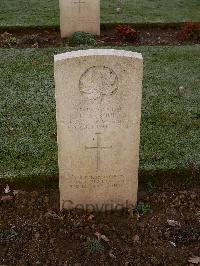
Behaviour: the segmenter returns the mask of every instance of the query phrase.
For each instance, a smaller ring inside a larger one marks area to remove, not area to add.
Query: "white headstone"
[[[68,37],[74,33],[79,31],[86,32],[96,35],[100,35],[100,0],[59,0],[60,10],[60,24],[61,36],[62,38],[67,37]]]
[[[135,205],[137,198],[140,130],[143,66],[143,60],[141,54],[126,51],[103,49],[89,50],[69,52],[55,56],[55,73],[57,116],[58,144],[59,156],[60,204],[61,208],[74,208],[78,207],[87,209],[90,204],[91,209],[106,211],[104,210],[127,207],[129,203]]]

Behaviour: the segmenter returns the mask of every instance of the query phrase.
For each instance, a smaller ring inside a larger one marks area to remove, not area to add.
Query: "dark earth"
[[[181,32],[181,26],[167,27],[169,26],[161,27],[153,27],[149,26],[147,27],[142,27],[137,30],[138,34],[138,38],[132,41],[128,41],[120,39],[116,33],[115,28],[106,28],[101,31],[101,36],[97,38],[97,45],[106,45],[104,46],[111,45],[133,45],[137,46],[142,45],[175,45],[196,44],[200,43],[199,37],[190,38],[189,40],[180,40],[179,36]],[[23,29],[16,28],[6,29],[0,28],[0,47],[11,48],[33,48],[54,47],[58,47],[67,45],[67,39],[61,39],[60,34],[59,28],[21,28]]]
[[[136,209],[101,213],[79,210],[59,211],[59,194],[58,185],[39,188],[0,181],[0,251],[0,266],[21,265],[120,265],[197,265],[200,260],[200,194],[199,175],[194,178],[186,178],[176,183],[163,179],[162,184],[157,184],[151,181],[144,186],[140,186],[138,198],[138,204]],[[8,183],[7,192],[4,191]]]

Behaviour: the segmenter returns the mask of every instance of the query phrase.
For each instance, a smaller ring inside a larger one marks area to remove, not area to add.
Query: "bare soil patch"
[[[115,28],[108,28],[101,31],[101,36],[97,38],[97,45],[133,45],[137,46],[142,45],[173,45],[196,44],[200,43],[198,38],[192,38],[188,41],[182,41],[179,39],[180,27],[158,27],[152,27],[148,26],[143,28],[141,26],[138,30],[138,39],[131,41],[126,41],[119,38],[115,32]],[[67,45],[67,39],[61,39],[59,29],[57,28],[23,28],[21,29],[17,28],[9,29],[2,28],[0,31],[0,47],[13,48],[34,48],[55,47],[59,47]]]
[[[6,183],[2,181],[0,185],[1,190],[0,199],[0,214],[1,218],[0,229],[0,265],[123,265],[194,265],[188,261],[200,255],[200,188],[198,183],[183,184],[167,183],[157,187],[151,184],[147,190],[140,191],[138,199],[139,207],[131,213],[127,210],[108,213],[98,213],[78,210],[64,211],[59,211],[59,192],[57,188],[38,189],[19,186],[12,183],[8,184],[11,192],[5,193]]]

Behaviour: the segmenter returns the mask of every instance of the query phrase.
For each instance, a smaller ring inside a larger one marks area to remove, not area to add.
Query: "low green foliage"
[[[88,239],[86,243],[86,248],[89,253],[99,253],[104,251],[104,247],[102,243],[101,244],[101,240],[95,239]]]
[[[89,33],[81,32],[77,32],[73,34],[69,39],[69,44],[70,46],[85,45],[94,45],[92,46],[96,45],[97,42],[95,36]]]
[[[0,244],[5,244],[5,242],[11,242],[16,241],[20,239],[19,234],[13,229],[0,229]]]
[[[191,176],[186,176],[183,180],[184,183],[188,185],[191,185],[193,182],[194,181],[192,176],[190,175]]]
[[[151,207],[148,203],[140,202],[139,203],[137,207],[137,211],[141,214],[148,214],[153,212],[152,208]]]
[[[35,34],[31,34],[33,35],[24,35],[21,39],[20,37],[20,41],[19,39],[20,44],[26,43],[24,44],[32,44],[39,43],[40,39],[39,35]]]
[[[8,37],[6,40],[5,38],[4,45],[9,47],[16,44],[17,42],[17,41],[16,37],[12,36]]]
[[[156,187],[154,183],[151,181],[150,180],[147,184],[147,189],[149,192],[153,192],[156,191]]]

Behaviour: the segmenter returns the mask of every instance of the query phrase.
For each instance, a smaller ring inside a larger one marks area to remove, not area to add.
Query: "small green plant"
[[[0,229],[0,244],[2,244],[6,242],[17,241],[19,239],[19,235],[18,234],[15,230],[11,229]]]
[[[97,42],[95,36],[89,33],[81,32],[75,32],[69,39],[69,44],[70,46],[83,45],[96,45]]]
[[[146,214],[154,212],[153,211],[151,207],[148,203],[140,202],[139,203],[137,207],[137,211],[141,214]]]
[[[104,247],[103,244],[102,244],[100,239],[88,239],[86,243],[86,248],[89,253],[103,252],[104,251]]]
[[[184,181],[185,184],[187,185],[191,185],[193,181],[193,177],[191,176],[185,176]]]
[[[16,44],[17,42],[17,41],[16,37],[12,36],[8,37],[5,41],[5,44],[9,46],[9,47]]]
[[[156,189],[156,187],[154,183],[150,181],[147,183],[147,190],[150,192],[154,192]]]
[[[19,40],[21,44],[32,44],[32,45],[36,43],[39,43],[40,41],[40,39],[38,35],[37,34],[34,34],[30,35],[25,35]]]

